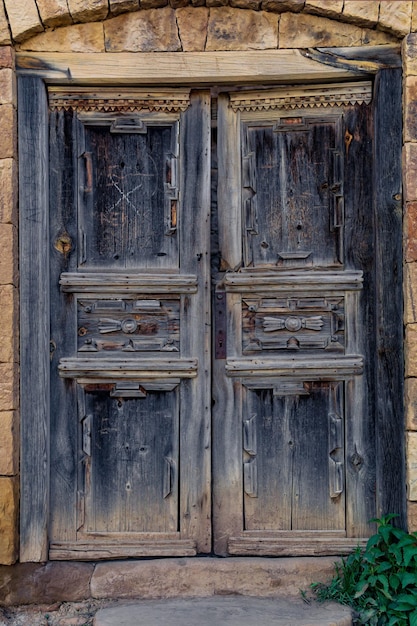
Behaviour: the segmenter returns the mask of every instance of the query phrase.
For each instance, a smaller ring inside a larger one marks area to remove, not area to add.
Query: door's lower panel
[[[105,541],[94,540],[74,542],[54,543],[50,544],[49,556],[50,560],[95,560],[142,557],[162,557],[185,556],[194,556],[196,552],[195,542],[191,540],[183,540],[179,538],[159,538],[155,537],[154,539],[138,539],[128,541],[124,538],[119,540]]]
[[[303,533],[285,533],[281,535],[276,533],[272,534],[265,533],[253,534],[249,532],[236,537],[229,538],[228,551],[230,555],[253,556],[310,556],[333,555],[342,555],[350,553],[356,546],[366,546],[367,538],[349,538],[339,533],[316,533],[311,531]]]

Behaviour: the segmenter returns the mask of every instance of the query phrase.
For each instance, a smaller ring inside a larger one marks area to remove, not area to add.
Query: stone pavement
[[[210,598],[140,601],[122,606],[102,609],[97,612],[93,622],[94,626],[160,626],[166,624],[172,626],[352,626],[351,612],[348,608],[335,604],[320,605],[315,602],[307,603],[300,598],[258,598],[243,596],[215,596]]]

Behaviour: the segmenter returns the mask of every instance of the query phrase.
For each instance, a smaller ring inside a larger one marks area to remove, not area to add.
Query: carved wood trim
[[[106,294],[123,293],[184,293],[195,293],[197,290],[197,277],[194,275],[162,274],[156,274],[100,273],[97,272],[93,273],[62,273],[60,277],[61,290],[65,292],[82,293]]]
[[[125,113],[141,111],[170,112],[181,112],[186,110],[190,103],[190,90],[176,89],[151,91],[144,89],[130,89],[119,92],[114,89],[105,89],[94,91],[87,88],[75,87],[70,90],[63,87],[53,86],[48,89],[49,104],[50,110],[70,110],[109,113]]]
[[[369,104],[372,99],[372,85],[370,81],[336,85],[302,86],[296,89],[290,89],[282,88],[264,91],[246,91],[230,95],[230,106],[235,111],[251,112],[256,111],[305,109],[335,107],[344,105]]]
[[[244,376],[268,376],[272,377],[291,376],[295,376],[310,380],[316,380],[324,377],[329,380],[341,379],[347,376],[357,375],[363,373],[363,357],[358,355],[347,355],[349,356],[329,359],[298,359],[294,358],[288,359],[228,359],[225,366],[227,376],[239,377]],[[247,380],[244,385],[248,386]]]
[[[120,379],[127,380],[156,379],[161,378],[165,379],[178,378],[194,378],[197,374],[197,359],[139,359],[125,360],[115,359],[61,358],[58,368],[61,378],[75,378],[79,384],[89,384],[95,381],[101,383],[105,382],[112,383]]]
[[[362,289],[363,281],[363,273],[359,271],[329,272],[301,272],[277,271],[269,273],[265,272],[246,272],[225,274],[224,283],[226,291],[231,292],[239,292],[244,291],[248,293],[260,291],[264,292],[273,291],[273,292],[280,291],[292,292],[319,291],[324,292],[328,290],[335,291],[357,290]]]

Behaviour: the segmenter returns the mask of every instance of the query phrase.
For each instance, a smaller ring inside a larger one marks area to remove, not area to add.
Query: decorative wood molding
[[[95,381],[99,383],[107,382],[111,384],[118,380],[134,380],[138,381],[151,379],[194,378],[197,374],[197,359],[136,359],[132,360],[92,358],[61,358],[58,368],[61,377],[76,379],[79,384],[89,384]]]
[[[291,293],[295,292],[318,291],[322,292],[333,291],[349,291],[362,289],[363,281],[363,273],[359,271],[330,272],[302,271],[248,272],[239,273],[229,273],[225,275],[224,284],[227,292],[243,292],[247,293],[275,291]]]
[[[61,273],[60,283],[63,292],[104,294],[127,293],[151,293],[155,294],[170,293],[195,293],[197,290],[197,277],[194,275],[162,274],[116,273],[93,273]]]
[[[228,359],[225,366],[227,376],[240,377],[245,376],[267,376],[271,377],[292,376],[303,378],[303,380],[316,380],[324,377],[331,380],[342,378],[349,376],[363,374],[363,357],[358,355],[350,355],[329,359],[324,359],[320,358],[314,359],[297,358],[279,359]]]
[[[233,110],[249,112],[256,111],[305,109],[333,107],[358,104],[369,104],[372,99],[372,85],[371,81],[335,85],[301,86],[295,89],[280,88],[266,91],[247,91],[230,95],[230,105]]]
[[[190,103],[190,90],[176,89],[151,91],[144,89],[129,89],[120,93],[114,89],[101,89],[97,91],[81,87],[66,88],[57,86],[48,88],[49,106],[51,110],[70,110],[109,113],[130,113],[145,110],[154,112],[181,112],[186,110]]]

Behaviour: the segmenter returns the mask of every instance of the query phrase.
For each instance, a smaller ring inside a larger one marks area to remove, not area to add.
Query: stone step
[[[257,557],[232,557],[228,558],[210,557],[187,557],[100,562],[96,566],[90,582],[91,596],[97,599],[105,599],[109,598],[150,600],[156,599],[204,597],[224,595],[234,595],[258,597],[300,597],[300,590],[308,591],[311,582],[322,582],[330,580],[334,574],[334,564],[338,557],[303,557],[279,558]]]
[[[208,598],[142,601],[118,607],[102,609],[97,612],[93,622],[94,626],[160,626],[165,623],[171,626],[336,626],[352,626],[351,612],[348,608],[334,603],[320,604],[314,602],[306,603],[300,598],[258,598],[243,596],[216,596]]]

